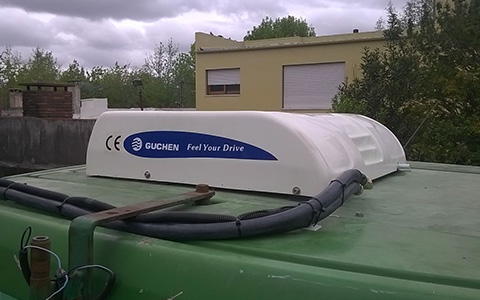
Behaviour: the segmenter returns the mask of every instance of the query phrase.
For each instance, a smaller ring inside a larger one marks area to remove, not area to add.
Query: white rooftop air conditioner
[[[106,112],[98,118],[91,136],[87,153],[87,175],[190,184],[206,183],[213,187],[312,196],[318,194],[341,172],[353,168],[357,168],[373,179],[395,172],[398,166],[406,163],[404,151],[396,137],[383,125],[365,116],[344,114],[298,114],[294,113],[239,111],[229,112],[199,112],[195,111],[167,112]]]

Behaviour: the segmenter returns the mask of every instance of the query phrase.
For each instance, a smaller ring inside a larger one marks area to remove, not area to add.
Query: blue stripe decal
[[[125,150],[129,153],[138,157],[151,158],[218,158],[233,159],[256,160],[277,160],[277,158],[270,153],[260,148],[250,144],[236,140],[219,136],[199,133],[178,131],[150,131],[136,133],[129,136],[125,139],[123,145]]]

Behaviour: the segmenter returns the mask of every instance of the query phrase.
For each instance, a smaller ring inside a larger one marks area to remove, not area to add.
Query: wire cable
[[[41,250],[47,252],[56,258],[58,264],[58,268],[61,269],[61,261],[58,255],[52,251],[48,249],[41,247],[32,245],[28,245],[23,247],[25,248],[23,249],[30,248]]]
[[[20,250],[24,249],[27,245],[32,233],[32,230],[31,226],[28,226],[23,233],[21,238],[20,245]],[[25,236],[27,236],[26,240],[25,241]]]
[[[69,279],[68,275],[64,275],[65,279],[65,281],[63,285],[60,289],[57,290],[53,293],[47,298],[44,300],[49,300],[65,289],[69,281]]]
[[[68,275],[69,274],[72,272],[85,269],[92,268],[96,268],[101,269],[105,271],[111,275],[112,276],[114,276],[115,275],[113,271],[107,267],[106,267],[102,265],[94,264],[90,264],[92,265],[84,265],[73,268],[72,269],[68,271]]]
[[[107,298],[107,297],[110,293],[113,287],[116,280],[116,274],[110,269],[102,265],[94,264],[90,264],[92,265],[84,265],[73,268],[67,272],[67,276],[68,275],[76,271],[87,269],[96,268],[100,269],[108,273],[109,274],[109,278],[106,283],[103,289],[98,296],[95,297],[94,300],[103,300]]]
[[[48,253],[56,258],[58,265],[58,269],[62,271],[61,265],[61,261],[58,255],[52,251],[48,249],[42,247],[31,245],[30,245],[23,246],[23,249],[29,249],[27,248],[40,250]],[[65,281],[62,286],[62,287],[57,290],[44,300],[49,300],[58,294],[65,289],[69,281],[68,273],[64,275]],[[23,244],[23,239],[25,234],[28,230],[30,228],[30,234],[31,232],[31,228],[29,226],[25,231],[23,236],[22,237],[22,242]]]

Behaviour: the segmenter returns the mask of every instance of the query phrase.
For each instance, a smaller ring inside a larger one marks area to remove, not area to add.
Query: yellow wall
[[[345,62],[345,73],[348,81],[361,75],[359,69],[363,47],[382,48],[384,44],[382,32],[370,32],[344,35],[307,38],[287,38],[245,42],[238,42],[201,33],[196,33],[196,110],[268,110],[277,111],[282,110],[283,96],[283,65],[340,62]],[[240,68],[240,95],[206,95],[206,70]]]

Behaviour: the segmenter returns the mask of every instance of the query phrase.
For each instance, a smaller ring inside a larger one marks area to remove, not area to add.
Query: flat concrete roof
[[[20,86],[31,86],[48,87],[72,87],[76,86],[73,84],[55,83],[36,82],[35,82],[31,83],[19,83]]]
[[[209,45],[204,45],[200,43],[196,46],[198,50],[197,53],[221,52],[232,51],[240,51],[278,48],[299,47],[333,44],[351,43],[371,41],[379,41],[384,39],[383,31],[373,31],[369,32],[364,32],[343,34],[308,37],[291,37],[246,41],[236,41],[219,36],[212,36],[205,33],[197,33],[198,36],[211,40],[217,40],[223,45],[218,45],[213,47]]]

